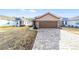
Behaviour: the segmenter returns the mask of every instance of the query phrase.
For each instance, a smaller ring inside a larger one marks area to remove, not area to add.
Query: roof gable
[[[56,17],[54,18],[60,19],[60,17],[58,17],[48,12],[48,13],[45,14],[41,16],[36,17],[36,19],[39,19],[47,15],[51,15],[52,17]]]

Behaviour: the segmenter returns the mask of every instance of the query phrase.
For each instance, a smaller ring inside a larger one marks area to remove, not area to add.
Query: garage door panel
[[[40,22],[39,23],[39,27],[42,28],[56,28],[57,26],[57,21],[42,21]]]

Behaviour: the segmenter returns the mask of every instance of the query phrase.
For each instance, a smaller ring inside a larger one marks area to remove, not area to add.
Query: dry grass
[[[14,28],[16,26],[0,26],[0,28]]]
[[[12,27],[10,28],[0,28],[0,30],[1,30],[4,32],[0,32],[0,49],[3,50],[27,50],[32,49],[33,44],[37,33],[35,30],[29,30],[29,27]],[[3,29],[4,30],[2,30],[2,29]]]
[[[73,28],[63,27],[62,29],[73,33],[78,34],[79,34],[79,28]]]

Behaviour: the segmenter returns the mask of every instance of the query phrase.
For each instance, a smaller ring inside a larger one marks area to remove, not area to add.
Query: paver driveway
[[[41,28],[43,29],[38,29],[38,31],[37,36],[33,47],[34,51],[35,49],[38,50],[52,50],[53,49],[58,50],[59,49],[59,45],[60,35],[60,30],[59,29],[55,29],[51,28],[52,29],[48,28],[50,29],[46,28],[48,29],[44,28],[46,29]]]

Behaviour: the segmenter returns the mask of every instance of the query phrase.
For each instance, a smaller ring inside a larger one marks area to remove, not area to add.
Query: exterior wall
[[[24,21],[24,25],[32,25],[32,21]]]
[[[64,26],[70,26],[77,27],[75,26],[79,27],[79,20],[74,20],[76,21],[67,21],[67,24]]]
[[[20,27],[21,23],[20,25],[20,20],[18,20],[16,26],[19,27]]]
[[[21,18],[21,25],[25,25],[25,26],[34,24],[32,22],[32,21],[27,18],[23,18],[25,17]]]
[[[57,25],[58,24],[57,28],[58,27],[62,26],[61,22],[62,23],[61,21],[58,21]]]
[[[59,20],[55,17],[48,14],[49,15],[44,16],[39,19],[37,19],[35,20],[42,21],[57,21]]]
[[[16,26],[16,22],[14,21],[2,20],[0,20],[0,26]]]
[[[66,26],[67,26],[67,21],[63,21],[63,25]]]
[[[22,21],[20,22],[22,27],[24,25],[24,21],[20,20]]]
[[[37,28],[39,28],[39,22],[38,21],[35,23]]]

